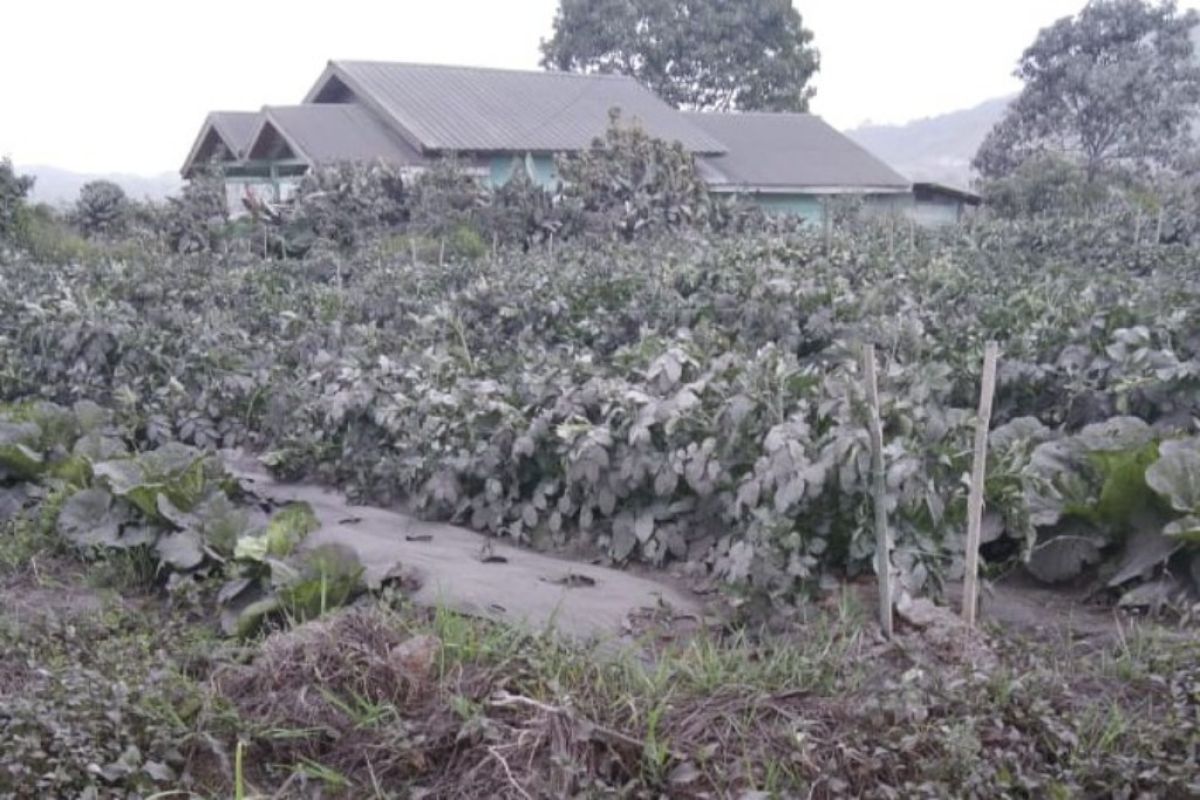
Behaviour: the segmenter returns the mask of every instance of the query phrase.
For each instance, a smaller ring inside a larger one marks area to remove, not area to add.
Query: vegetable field
[[[908,597],[948,600],[961,574],[981,352],[991,339],[1001,347],[981,529],[984,582],[1025,569],[1038,582],[1189,625],[1200,574],[1200,272],[1193,248],[1148,243],[1120,219],[980,222],[935,234],[886,223],[840,222],[832,231],[675,230],[635,236],[644,212],[632,203],[623,235],[482,243],[456,227],[449,240],[361,235],[294,259],[251,235],[190,256],[133,241],[57,260],[0,255],[0,741],[0,797],[204,797],[605,797],[1190,796],[1198,791],[1195,634],[1102,620],[1101,637],[1082,645],[991,628],[971,632],[902,608],[895,640],[883,641],[857,588],[874,570],[872,471],[860,352],[869,343],[878,354],[887,515],[897,580]],[[521,545],[611,564],[668,568],[719,610],[689,635],[649,614],[635,650],[621,654],[437,609],[417,608],[402,580],[365,588],[364,567],[350,547],[303,542],[319,523],[310,506],[266,503],[223,467],[223,448],[254,454],[281,479],[318,481],[361,500],[459,524]],[[1039,588],[1024,601],[1040,619],[1056,604]]]
[[[14,258],[0,267],[0,392],[7,401],[95,402],[111,410],[141,449],[178,442],[199,448],[246,446],[280,475],[317,477],[370,502],[402,502],[421,515],[457,522],[539,548],[571,547],[623,562],[683,565],[688,572],[788,603],[818,584],[871,570],[872,546],[868,448],[857,349],[868,341],[880,351],[889,512],[901,578],[912,592],[933,594],[960,574],[973,413],[983,342],[996,338],[1002,350],[986,490],[983,560],[994,568],[1026,557],[1033,573],[1048,581],[1068,580],[1099,564],[1103,580],[1130,603],[1162,606],[1194,588],[1200,537],[1200,275],[1194,251],[1180,246],[1135,244],[1132,231],[1099,220],[983,224],[934,236],[885,225],[840,231],[831,239],[812,234],[667,237],[631,244],[568,242],[438,262],[386,239],[353,252],[298,260],[263,260],[239,253],[52,266]],[[2,452],[11,471],[22,432],[8,425]]]

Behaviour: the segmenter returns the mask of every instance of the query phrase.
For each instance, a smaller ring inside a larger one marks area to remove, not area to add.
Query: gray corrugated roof
[[[610,108],[620,107],[624,121],[636,120],[651,136],[678,142],[694,153],[723,153],[723,145],[629,77],[378,62],[333,61],[304,102],[312,102],[331,76],[336,76],[364,102],[372,104],[406,130],[418,145],[429,151],[523,152],[534,151],[565,151],[585,149],[607,129]]]
[[[910,187],[910,182],[883,162],[817,117],[809,114],[772,113],[709,113],[691,112],[683,115],[726,145],[726,154],[698,159],[699,173],[711,187],[732,190],[784,191],[792,188],[903,191]]]
[[[262,114],[258,112],[226,111],[215,111],[209,113],[185,161],[181,171],[186,177],[200,160],[206,160],[206,142],[213,133],[226,145],[235,160],[242,158],[248,149],[251,137],[257,129],[262,119]]]
[[[209,114],[209,121],[231,148],[237,157],[244,156],[251,142],[251,137],[257,130],[262,119],[262,112],[226,111],[216,111]]]
[[[268,123],[276,128],[293,148],[300,151],[296,155],[314,164],[329,164],[343,162],[383,161],[401,166],[426,164],[426,159],[401,137],[393,132],[369,110],[357,104],[315,104],[294,106],[273,106],[264,108],[264,122],[255,138],[261,137]]]

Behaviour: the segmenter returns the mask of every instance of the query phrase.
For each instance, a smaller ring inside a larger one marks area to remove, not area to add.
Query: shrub
[[[123,189],[115,182],[104,180],[98,180],[87,183],[81,188],[72,216],[75,223],[84,235],[90,238],[99,236],[111,237],[125,232],[129,221],[130,211],[130,204]]]
[[[17,175],[9,158],[1,158],[0,163],[0,242],[12,239],[16,231],[26,197],[34,184],[33,177]]]

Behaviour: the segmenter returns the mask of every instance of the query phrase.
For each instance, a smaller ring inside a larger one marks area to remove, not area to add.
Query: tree
[[[550,41],[542,40],[542,67],[577,72],[617,73],[633,76],[675,107],[703,110],[746,110],[805,111],[815,90],[807,84],[819,67],[819,53],[812,45],[813,34],[803,26],[801,17],[788,0],[561,0]]]
[[[34,184],[34,178],[17,174],[9,158],[1,158],[0,163],[0,241],[10,240],[15,236],[26,196]]]
[[[1144,0],[1091,0],[1078,16],[1065,18],[1042,30],[1020,59],[1015,75],[1025,83],[1022,91],[999,124],[989,133],[973,162],[982,175],[991,179],[1008,174],[1032,155],[1049,153],[1067,157],[1081,165],[1089,182],[1111,165],[1170,168],[1192,147],[1192,121],[1200,107],[1200,65],[1195,58],[1191,32],[1200,22],[1197,12],[1179,13],[1174,0],[1152,5]]]
[[[95,180],[82,186],[75,207],[73,217],[80,230],[85,236],[112,235],[123,232],[127,224],[130,210],[130,204],[123,189],[116,183],[106,180]]]
[[[602,231],[614,231],[627,241],[644,231],[691,226],[703,227],[708,221],[711,203],[706,185],[697,175],[692,157],[678,142],[669,143],[651,136],[637,125],[622,125],[618,112],[613,111],[604,137],[595,139],[589,150],[561,157],[557,165],[563,186],[563,201]]]

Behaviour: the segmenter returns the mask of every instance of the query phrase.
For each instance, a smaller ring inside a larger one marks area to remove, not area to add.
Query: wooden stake
[[[966,542],[962,616],[968,626],[975,627],[978,601],[978,575],[979,555],[988,436],[995,384],[998,349],[996,342],[990,340],[985,347],[981,390],[978,410],[974,448],[974,459],[968,499],[967,538]]]
[[[873,499],[876,534],[876,565],[880,602],[880,623],[884,637],[891,638],[893,631],[893,616],[891,582],[890,539],[886,503],[886,477],[884,465],[882,431],[877,384],[874,344],[864,344],[862,352],[862,361],[869,414],[868,423],[872,454]]]

